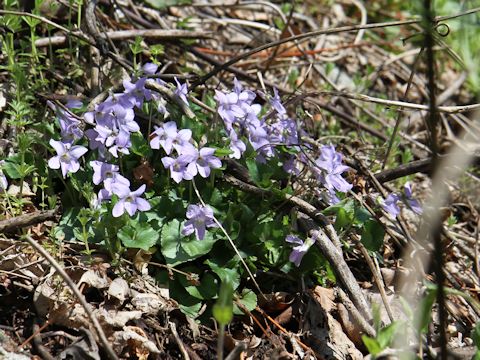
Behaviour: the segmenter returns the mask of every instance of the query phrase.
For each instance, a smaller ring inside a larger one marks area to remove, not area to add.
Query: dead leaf
[[[136,355],[138,359],[147,359],[149,353],[159,354],[160,352],[156,346],[155,343],[149,340],[143,330],[137,327],[133,326],[126,326],[124,330],[115,332],[113,336],[114,337],[113,344],[114,350],[118,353],[123,353],[124,351],[128,351],[130,355]]]
[[[119,300],[120,304],[124,304],[123,303],[129,295],[130,291],[129,285],[128,285],[127,281],[120,277],[118,277],[112,281],[109,287],[107,292],[109,296],[113,297]]]
[[[94,311],[95,316],[99,319],[99,321],[105,324],[109,325],[114,328],[121,328],[125,326],[127,322],[132,320],[139,319],[143,316],[141,311],[122,311],[108,310],[108,311],[103,308]]]
[[[146,314],[156,315],[158,312],[167,308],[167,304],[161,298],[155,294],[147,293],[137,293],[131,301],[132,305],[143,313]]]
[[[106,275],[93,270],[87,270],[82,276],[79,281],[78,285],[84,283],[89,286],[92,287],[99,289],[107,288],[109,285],[108,279],[107,279]]]
[[[154,172],[148,161],[146,159],[142,159],[142,161],[140,165],[135,168],[134,167],[133,174],[135,179],[140,182],[145,184],[149,187],[153,186],[153,182]]]

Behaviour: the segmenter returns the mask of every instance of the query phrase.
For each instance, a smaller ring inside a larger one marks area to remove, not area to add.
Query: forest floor
[[[0,359],[310,359],[425,358],[474,358],[480,338],[480,258],[480,169],[477,74],[468,73],[478,47],[469,37],[463,43],[461,26],[478,22],[477,8],[440,7],[431,28],[422,20],[422,10],[386,0],[372,2],[356,0],[286,2],[254,1],[41,1],[21,6],[12,0],[0,11],[2,44],[0,80]],[[184,173],[181,184],[154,151],[154,139],[163,139],[157,129],[170,120],[194,134],[187,146],[212,144],[217,151],[195,169],[196,183]],[[97,198],[94,184],[80,173],[92,174],[98,146],[108,146],[109,157],[139,190],[146,187],[147,204],[113,190],[113,207]],[[59,152],[56,166],[52,140],[69,133],[86,153],[88,128],[95,133],[97,143],[80,163],[81,171],[70,162],[62,177],[65,156]],[[132,138],[122,147],[113,131],[100,141],[101,114],[117,116],[121,112],[134,115],[138,124],[128,119]],[[215,212],[191,223],[193,233],[200,239],[199,220],[207,231],[204,240],[184,240],[185,231],[180,229],[189,202],[198,196],[199,204],[209,204]],[[102,113],[101,107],[123,90],[137,103]],[[260,119],[257,127],[239,125],[238,113]],[[270,130],[283,121],[292,121],[295,129]],[[270,140],[260,145],[256,142],[265,127]],[[138,87],[141,70],[151,83]],[[232,116],[235,130],[228,130],[227,117]],[[472,45],[470,56],[459,48]],[[293,170],[287,170],[287,159],[294,161]],[[138,201],[128,217],[130,201]],[[221,284],[232,282],[232,290]],[[97,117],[90,122],[87,112]]]

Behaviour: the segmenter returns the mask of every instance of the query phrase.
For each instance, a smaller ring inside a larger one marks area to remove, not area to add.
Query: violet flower
[[[187,83],[181,84],[176,77],[174,77],[175,83],[176,81],[177,86],[174,92],[174,94],[180,98],[187,106],[189,105],[187,97],[188,93],[188,88]]]
[[[179,154],[181,154],[181,149],[186,145],[192,145],[189,142],[192,136],[192,131],[189,129],[183,129],[177,132],[177,126],[174,121],[170,121],[155,129],[151,136],[150,145],[152,149],[158,149],[162,146],[168,156],[174,147]]]
[[[321,151],[320,157],[314,162],[319,169],[319,173],[317,173],[319,179],[330,192],[334,192],[336,190],[342,192],[347,192],[353,187],[340,175],[344,172],[350,169],[348,166],[342,165],[342,155],[335,151],[334,145],[321,146],[320,152]]]
[[[155,64],[150,62],[151,63],[145,63],[142,68],[143,73],[144,73],[147,75],[153,75],[157,72],[158,68],[158,65]]]
[[[278,91],[275,87],[274,89],[273,87],[274,95],[270,100],[270,103],[271,105],[278,114],[278,115],[282,116],[286,114],[287,113],[285,108],[281,102],[280,95],[279,97]]]
[[[409,208],[413,211],[418,214],[422,214],[423,211],[418,201],[412,197],[412,193],[411,186],[409,182],[407,182],[404,186],[404,193],[405,195],[404,200]]]
[[[294,235],[286,235],[285,241],[295,245],[289,257],[289,260],[294,263],[298,267],[299,267],[303,257],[307,252],[312,245],[314,244],[315,240],[309,238],[304,242],[298,237]]]
[[[233,124],[237,118],[243,118],[246,114],[239,103],[238,95],[232,92],[226,94],[220,91],[215,90],[215,94],[214,98],[217,102],[218,106],[218,113],[223,120],[227,129],[227,130],[231,130]]]
[[[189,205],[187,209],[186,216],[188,220],[186,221],[182,230],[182,235],[189,235],[195,233],[196,238],[199,240],[203,240],[206,232],[206,228],[218,227],[214,220],[213,210],[209,206],[195,205]]]
[[[76,145],[73,146],[69,143],[65,143],[51,139],[49,142],[52,147],[54,148],[57,153],[57,155],[49,159],[48,166],[53,169],[57,169],[61,168],[62,174],[64,178],[68,172],[74,173],[79,170],[80,166],[78,159],[86,153],[88,149],[82,146]]]
[[[393,193],[388,195],[386,199],[382,203],[382,208],[389,214],[394,218],[396,218],[400,212],[399,202],[402,202],[413,211],[418,214],[421,214],[423,211],[418,201],[412,197],[412,193],[411,186],[408,181],[404,186],[404,194],[397,194]]]
[[[195,158],[190,154],[185,154],[178,157],[179,158],[163,157],[161,160],[165,168],[169,169],[171,174],[171,178],[177,183],[179,183],[183,180],[192,180],[196,176],[197,172],[197,168],[194,162]]]
[[[205,147],[198,151],[195,149],[198,154],[198,156],[193,163],[195,164],[199,174],[204,178],[206,178],[210,175],[211,169],[220,168],[222,165],[220,160],[214,154],[216,149]]]
[[[62,142],[67,142],[72,143],[77,140],[83,137],[83,131],[79,128],[81,122],[73,116],[70,112],[63,109],[59,107],[54,103],[50,101],[47,101],[47,105],[56,113],[57,117],[60,127]],[[74,100],[70,100],[65,107],[70,108],[75,108],[78,104],[81,108],[82,103]]]
[[[127,101],[129,101],[132,107],[135,106],[140,109],[143,105],[144,100],[150,101],[152,99],[152,95],[151,91],[145,88],[146,78],[140,78],[134,83],[130,80],[127,79],[123,80],[123,86],[125,90],[124,92]]]
[[[400,196],[396,194],[389,194],[385,200],[382,205],[382,208],[393,217],[396,218],[399,213],[400,213],[400,209],[398,203],[400,200]]]
[[[232,152],[233,150],[233,153],[229,155],[230,158],[239,159],[240,159],[242,155],[246,150],[246,144],[240,139],[238,139],[238,135],[236,133],[233,129],[229,131],[230,145],[229,147]]]
[[[91,165],[94,171],[93,178],[93,182],[96,186],[97,185],[109,178],[113,178],[118,172],[120,168],[116,165],[110,164],[104,162],[98,161],[94,160],[96,161],[90,161],[90,165]]]
[[[119,217],[126,212],[132,217],[137,211],[147,211],[151,209],[151,206],[148,201],[140,197],[144,193],[146,188],[145,184],[141,186],[135,191],[130,191],[129,187],[120,183],[116,183],[112,185],[113,193],[117,195],[119,198],[118,202],[113,206],[112,215],[115,217]]]

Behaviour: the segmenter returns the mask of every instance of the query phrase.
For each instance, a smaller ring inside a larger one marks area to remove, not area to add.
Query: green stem
[[[223,356],[224,340],[224,336],[225,328],[223,324],[221,324],[219,328],[217,346],[217,359],[219,360],[223,360]]]

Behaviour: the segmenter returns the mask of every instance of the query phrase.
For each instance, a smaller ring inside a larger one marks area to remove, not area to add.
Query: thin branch
[[[429,96],[429,113],[426,120],[429,131],[430,139],[430,146],[433,156],[432,160],[433,174],[436,170],[438,159],[437,127],[438,117],[436,97],[436,88],[435,57],[433,49],[434,43],[434,36],[433,32],[434,20],[433,10],[431,0],[424,0],[424,40],[426,51],[428,90]],[[440,359],[445,360],[448,358],[446,329],[447,323],[447,314],[445,306],[445,290],[444,288],[445,276],[443,267],[444,263],[443,245],[441,239],[441,222],[438,220],[427,225],[430,226],[429,232],[430,238],[433,242],[434,246],[434,264],[437,286],[437,298],[439,318],[439,327]]]
[[[176,30],[152,29],[145,30],[143,29],[136,29],[134,30],[126,30],[108,31],[98,35],[102,38],[118,41],[124,40],[133,39],[139,36],[146,39],[168,40],[181,39],[199,39],[210,38],[212,37],[211,33],[198,31]],[[55,36],[42,38],[35,40],[35,47],[43,47],[51,45],[56,45],[54,46],[62,45],[67,41],[67,37],[63,35],[59,35]]]
[[[42,222],[48,220],[54,219],[58,211],[58,207],[57,209],[42,211],[38,211],[31,213],[25,214],[12,218],[0,221],[0,233],[4,233],[17,230],[21,228],[37,224]]]
[[[426,111],[431,111],[431,107],[428,105],[418,104],[401,101],[383,99],[366,95],[354,93],[342,92],[323,91],[321,92],[317,92],[314,94],[322,95],[337,96],[367,102],[375,103],[390,106],[400,107],[408,109]],[[480,103],[473,104],[458,106],[440,106],[436,107],[436,111],[441,112],[453,114],[456,113],[460,113],[480,109]]]

